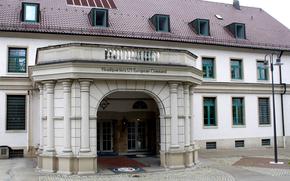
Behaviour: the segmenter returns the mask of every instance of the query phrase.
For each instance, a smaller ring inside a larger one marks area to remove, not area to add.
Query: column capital
[[[37,86],[39,90],[40,95],[44,95],[43,94],[44,87],[43,84],[39,83],[38,82]]]
[[[87,79],[81,79],[79,80],[80,84],[80,91],[83,92],[89,92],[90,85],[92,81],[93,80]]]
[[[192,84],[189,89],[189,92],[192,96],[194,93],[194,88],[195,88]]]
[[[178,89],[177,91],[179,84],[179,82],[169,82],[170,92],[171,93],[177,93]]]
[[[70,93],[71,91],[72,81],[69,79],[65,80],[62,80],[61,82],[63,86],[64,93]]]
[[[44,81],[43,83],[45,86],[47,93],[48,94],[53,94],[54,93],[55,81]]]

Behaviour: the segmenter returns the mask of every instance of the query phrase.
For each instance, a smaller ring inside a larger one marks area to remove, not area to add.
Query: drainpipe
[[[283,86],[284,90],[280,95],[281,103],[281,109],[282,125],[283,141],[283,147],[286,148],[286,143],[285,128],[285,123],[284,108],[284,96],[287,90],[287,87],[285,83],[283,83],[282,71],[282,67],[280,65],[279,67],[279,73],[280,85]],[[281,58],[284,52],[282,51],[281,51],[278,58]]]

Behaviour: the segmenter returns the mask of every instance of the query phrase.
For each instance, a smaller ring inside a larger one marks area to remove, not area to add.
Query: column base
[[[96,155],[91,155],[85,154],[87,155],[81,155],[77,156],[78,162],[78,170],[77,174],[80,175],[87,175],[96,174],[97,170],[97,164]]]
[[[167,168],[173,169],[186,168],[192,167],[197,163],[198,159],[198,149],[197,149],[194,147],[190,146],[187,146],[183,149],[172,149],[166,152],[164,151],[160,151],[160,158],[161,166]]]
[[[39,156],[41,160],[42,165],[40,166],[42,167],[41,170],[43,172],[51,173],[55,173],[57,169],[57,159],[55,153],[44,153],[40,155]]]
[[[193,151],[193,160],[194,164],[200,163],[199,162],[198,150],[200,149],[200,148],[198,144],[197,143],[193,143],[191,144]]]
[[[39,149],[41,150],[38,150],[37,157],[37,165],[36,169],[41,170],[42,168],[42,157],[40,156],[43,152],[43,149]]]
[[[194,153],[194,151],[191,146],[186,146],[185,148],[184,159],[185,163],[185,167],[189,167],[187,168],[194,166],[194,161],[193,163],[194,159],[193,161]]]
[[[184,159],[184,151],[182,150],[172,150],[168,152],[160,152],[161,166],[172,169],[185,168]]]
[[[72,153],[64,153],[66,154],[59,155],[57,156],[58,160],[58,169],[57,173],[63,174],[70,175],[74,173],[74,158]]]

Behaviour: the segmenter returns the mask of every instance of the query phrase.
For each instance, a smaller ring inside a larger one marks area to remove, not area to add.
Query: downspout
[[[283,83],[282,71],[282,67],[280,65],[279,68],[279,73],[280,85],[283,86],[284,90],[281,94],[280,92],[281,106],[281,110],[282,126],[283,142],[283,147],[286,148],[286,143],[285,128],[285,124],[284,107],[284,96],[287,90],[287,87],[285,83]],[[282,56],[284,52],[282,51],[281,51],[278,57],[280,59]]]

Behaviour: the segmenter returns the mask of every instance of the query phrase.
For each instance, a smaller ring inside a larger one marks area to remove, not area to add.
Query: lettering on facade
[[[167,73],[167,70],[165,69],[149,68],[143,68],[127,67],[103,67],[100,69],[104,72],[118,72],[135,73],[163,73],[163,74]]]

